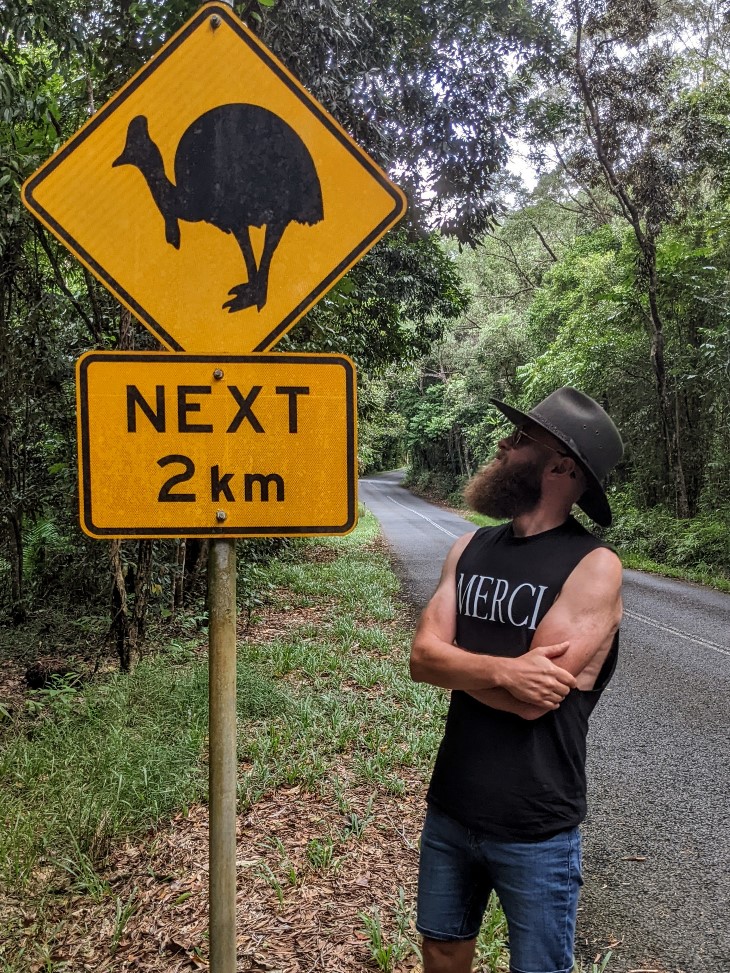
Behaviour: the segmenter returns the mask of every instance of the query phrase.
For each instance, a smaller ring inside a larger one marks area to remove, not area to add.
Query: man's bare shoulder
[[[584,557],[574,569],[566,581],[553,607],[545,617],[545,622],[551,622],[560,618],[585,619],[601,616],[611,620],[610,629],[619,623],[622,613],[622,601],[621,594],[623,575],[622,565],[616,553],[609,548],[601,547],[592,551]],[[575,641],[575,635],[565,637]],[[550,637],[555,641],[553,632]]]
[[[600,547],[595,549],[582,558],[569,577],[566,584],[573,583],[596,585],[605,589],[620,588],[622,582],[623,570],[620,559],[614,551],[607,547]]]
[[[473,530],[461,535],[453,544],[449,552],[449,556],[454,555],[460,556],[471,541],[476,535],[477,531]]]

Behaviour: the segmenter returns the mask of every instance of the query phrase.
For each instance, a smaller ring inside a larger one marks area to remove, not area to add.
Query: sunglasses
[[[563,452],[552,446],[535,438],[527,433],[522,426],[517,426],[507,440],[513,447],[517,447],[524,440],[529,440],[539,445],[549,449],[555,452],[560,456],[569,457],[569,453]]]

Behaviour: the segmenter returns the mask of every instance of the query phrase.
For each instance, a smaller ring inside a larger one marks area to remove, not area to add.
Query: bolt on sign
[[[22,194],[27,207],[168,349],[195,354],[266,352],[403,215],[407,204],[401,191],[229,9],[214,3],[203,6],[138,73],[26,182]]]
[[[345,533],[356,524],[355,420],[355,373],[353,363],[345,356],[306,354],[216,356],[134,352],[88,352],[77,363],[81,525],[91,537],[175,537],[323,535]]]

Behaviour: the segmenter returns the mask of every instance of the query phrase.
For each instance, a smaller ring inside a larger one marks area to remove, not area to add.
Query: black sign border
[[[72,137],[24,187],[24,195],[27,207],[37,215],[63,244],[82,260],[102,283],[128,306],[143,325],[173,351],[186,351],[88,252],[35,200],[33,193],[45,177],[52,172],[90,135],[197,29],[214,14],[224,20],[247,45],[310,111],[350,154],[356,158],[393,200],[393,210],[299,303],[252,351],[264,352],[270,349],[295,320],[318,301],[345,271],[357,262],[386,230],[405,214],[406,206],[404,199],[367,155],[343,133],[326,111],[305,89],[294,82],[271,52],[244,29],[229,7],[207,4],[196,13],[178,34],[149,61],[122,90],[101,108],[78,134]]]
[[[237,355],[205,355],[156,352],[110,352],[90,352],[77,362],[79,442],[78,449],[80,480],[80,511],[82,528],[87,535],[96,539],[124,538],[147,539],[230,537],[330,536],[348,534],[357,523],[355,369],[353,362],[347,356],[285,353]],[[269,526],[258,528],[229,527],[214,525],[209,528],[193,527],[153,528],[117,528],[97,527],[92,521],[92,511],[88,397],[88,368],[96,362],[133,362],[210,364],[215,367],[231,364],[325,364],[345,367],[347,442],[347,518],[344,524],[324,526]]]

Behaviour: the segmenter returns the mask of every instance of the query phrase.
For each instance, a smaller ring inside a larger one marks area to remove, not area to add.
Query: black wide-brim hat
[[[577,501],[578,505],[595,523],[608,528],[613,520],[605,489],[605,481],[623,455],[623,443],[615,425],[603,408],[586,394],[570,387],[563,387],[552,393],[527,414],[494,398],[489,400],[517,426],[529,421],[542,427],[563,444],[570,455],[577,460],[586,476],[588,487]]]

